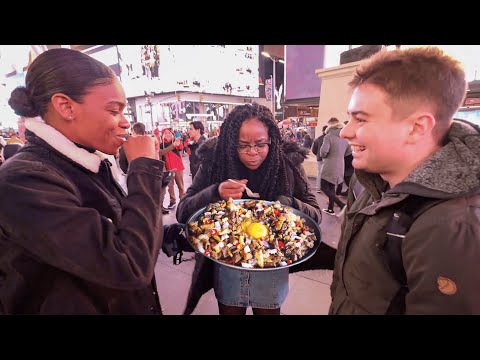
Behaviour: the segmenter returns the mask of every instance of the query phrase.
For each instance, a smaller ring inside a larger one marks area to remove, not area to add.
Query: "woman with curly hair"
[[[262,200],[279,201],[283,204],[297,208],[320,223],[321,213],[315,197],[308,184],[306,174],[301,164],[306,157],[306,150],[293,143],[283,143],[280,132],[271,112],[267,107],[255,103],[237,106],[227,117],[221,127],[219,136],[208,140],[199,148],[197,153],[203,160],[192,184],[179,204],[176,215],[180,222],[185,223],[194,212],[210,203],[222,200],[248,198],[244,190],[245,183],[254,192],[258,192]],[[288,293],[288,268],[271,271],[255,272],[223,266],[197,254],[196,263],[186,307],[184,314],[192,313],[201,296],[213,287],[221,315],[244,315],[248,307],[252,307],[253,314],[269,315],[280,315],[280,308]],[[237,184],[227,180],[232,178]]]

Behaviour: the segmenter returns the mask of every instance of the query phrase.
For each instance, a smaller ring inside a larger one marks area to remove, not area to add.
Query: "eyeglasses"
[[[246,144],[237,145],[237,149],[239,153],[244,153],[244,154],[248,153],[253,147],[255,153],[261,153],[267,151],[269,146],[271,143],[272,142],[269,142],[265,143],[259,143],[254,145],[250,145]]]

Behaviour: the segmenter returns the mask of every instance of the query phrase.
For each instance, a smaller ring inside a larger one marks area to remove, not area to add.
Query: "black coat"
[[[60,134],[54,135],[48,130],[44,140],[30,131],[26,132],[28,143],[9,161],[0,167],[0,313],[7,314],[160,314],[161,310],[155,285],[154,270],[163,236],[160,196],[163,165],[161,161],[143,158],[131,161],[128,181],[129,193],[126,197],[119,185],[113,180],[108,160],[101,160],[101,156],[76,146]]]
[[[317,161],[322,161],[323,159],[321,156],[320,151],[321,147],[322,147],[325,134],[322,135],[316,138],[313,144],[312,149],[313,154],[315,154],[317,159]]]
[[[312,146],[313,141],[310,135],[308,134],[306,134],[303,140],[303,147],[307,148],[305,149],[310,149]]]
[[[195,178],[192,184],[188,189],[184,197],[180,202],[178,206],[176,215],[179,222],[186,223],[191,215],[199,209],[213,202],[220,201],[221,199],[218,193],[218,189],[219,183],[209,183],[212,160],[217,138],[211,138],[204,142],[197,152],[202,157],[201,165]],[[286,155],[297,168],[304,179],[305,183],[295,177],[293,169],[287,164],[287,174],[288,182],[290,186],[282,202],[299,210],[310,216],[320,224],[321,218],[321,213],[314,194],[308,185],[308,180],[304,170],[302,164],[306,156],[307,149],[301,148],[298,144],[289,142],[284,144],[283,148]],[[213,262],[202,255],[196,254],[195,256],[196,262],[191,285],[184,314],[191,314],[198,303],[201,296],[213,287]],[[243,198],[247,198],[245,192]],[[251,191],[257,191],[255,188]]]
[[[201,163],[200,157],[197,153],[197,151],[200,146],[206,139],[203,135],[199,138],[198,142],[192,142],[194,143],[188,145],[189,148],[191,152],[189,157],[190,163],[190,169],[192,176],[192,181],[195,176],[200,166],[200,161]]]

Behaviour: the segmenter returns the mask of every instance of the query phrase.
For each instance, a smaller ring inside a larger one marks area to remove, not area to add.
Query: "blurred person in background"
[[[200,165],[200,161],[199,156],[195,153],[199,147],[206,139],[204,135],[204,127],[202,121],[194,121],[190,123],[188,133],[189,133],[190,141],[188,141],[187,153],[189,154],[190,165],[190,169],[192,177],[192,183]]]
[[[119,159],[119,164],[122,171],[123,171],[126,175],[128,171],[128,167],[129,163],[122,145],[119,149],[118,153]],[[134,137],[140,136],[144,136],[146,135],[145,126],[142,122],[136,122],[132,127],[131,135],[128,135]]]
[[[322,144],[323,146],[323,141],[326,134],[325,132],[328,126],[326,124],[322,129],[322,134],[318,137],[315,140],[312,146],[312,151],[315,156],[316,154],[317,162],[317,168],[316,189],[317,193],[321,193],[321,175],[323,164],[323,159],[321,156],[320,151]]]
[[[313,141],[310,135],[308,133],[304,135],[303,142],[303,147],[304,147],[309,150],[311,149],[313,142]]]
[[[5,161],[14,156],[23,146],[22,144],[18,143],[9,143],[8,145],[7,143],[3,149],[3,157]]]
[[[174,138],[174,132],[170,129],[163,129],[161,133],[162,138],[159,154],[164,162],[167,170],[175,172],[168,185],[169,201],[168,209],[173,209],[176,205],[177,201],[175,195],[174,184],[177,185],[179,195],[179,199],[182,199],[185,193],[183,176],[184,174],[184,167],[181,152],[183,149],[183,145],[180,138]]]
[[[16,131],[12,130],[11,129],[9,136],[10,134],[10,138],[6,141],[7,145],[10,144],[18,144],[23,145],[24,143],[24,141],[20,139]]]
[[[323,164],[321,174],[321,189],[329,199],[328,208],[321,210],[330,215],[335,215],[334,208],[334,204],[338,205],[341,211],[346,205],[336,196],[337,192],[341,191],[344,180],[345,162],[344,158],[352,152],[348,143],[345,139],[339,137],[340,131],[343,127],[337,118],[332,117],[327,121],[328,126],[325,132],[326,132],[320,151],[320,155],[323,160]]]

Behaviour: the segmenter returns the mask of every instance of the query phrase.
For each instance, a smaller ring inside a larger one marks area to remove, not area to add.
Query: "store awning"
[[[312,98],[291,99],[285,100],[282,104],[282,106],[291,106],[304,107],[311,106],[318,107],[319,103],[319,97],[314,97]]]

